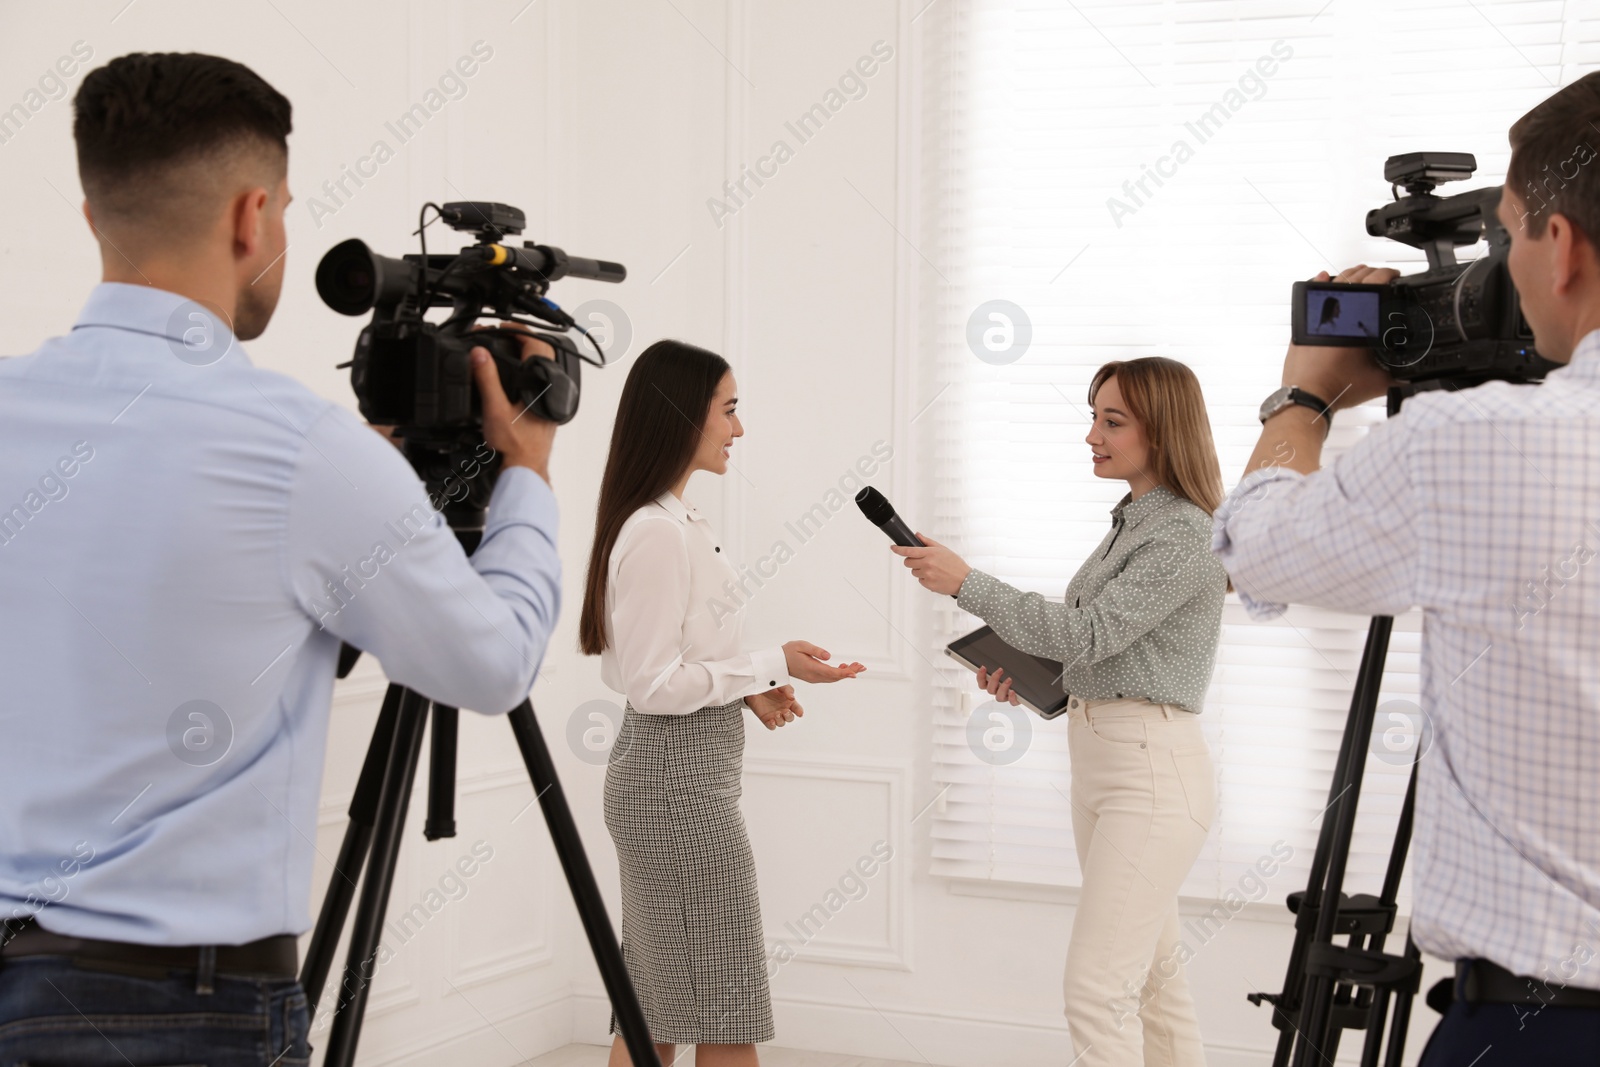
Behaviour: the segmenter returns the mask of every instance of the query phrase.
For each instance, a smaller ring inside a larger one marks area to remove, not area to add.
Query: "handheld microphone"
[[[866,518],[881,529],[895,544],[905,547],[926,547],[924,543],[898,515],[893,507],[880,491],[870,485],[863,488],[855,497],[856,503]]]
[[[880,528],[894,543],[903,547],[927,547],[924,543],[899,516],[881,492],[869,485],[856,494],[855,500],[865,517]]]

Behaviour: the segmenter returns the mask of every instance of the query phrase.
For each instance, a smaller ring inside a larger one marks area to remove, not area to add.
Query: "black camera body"
[[[1471,153],[1416,152],[1388,158],[1384,175],[1396,189],[1395,201],[1367,213],[1367,232],[1425,250],[1428,269],[1379,285],[1305,281],[1293,284],[1292,341],[1302,345],[1366,346],[1399,382],[1470,385],[1489,380],[1536,381],[1558,365],[1539,357],[1506,264],[1511,238],[1496,214],[1502,187],[1494,186],[1443,198],[1432,192],[1440,183],[1469,178],[1477,166]],[[1485,239],[1488,254],[1466,263],[1457,262],[1455,248],[1474,244]]]
[[[349,239],[326,252],[315,274],[319,294],[332,309],[346,315],[374,314],[358,339],[351,381],[364,417],[374,424],[398,426],[402,431],[450,431],[481,427],[481,412],[468,356],[472,347],[484,346],[494,359],[508,397],[538,417],[557,423],[567,423],[576,413],[581,390],[580,362],[587,360],[565,335],[536,333],[556,349],[556,358],[522,360],[518,330],[473,328],[484,314],[508,320],[525,314],[564,331],[576,327],[572,318],[544,296],[551,282],[567,276],[621,283],[627,272],[621,264],[568,256],[562,249],[526,242],[520,247],[502,244],[504,237],[521,233],[526,221],[521,209],[493,202],[449,202],[438,209],[440,218],[454,229],[475,233],[478,242],[455,255],[408,254],[398,259],[379,256],[358,239]],[[429,308],[447,306],[454,310],[441,324],[423,318]]]
[[[476,328],[482,316],[578,332],[591,337],[545,295],[551,282],[568,276],[621,283],[627,274],[622,264],[569,256],[559,248],[526,242],[519,247],[501,242],[525,228],[522,210],[494,202],[453,202],[433,207],[450,228],[475,234],[478,242],[453,255],[407,254],[398,259],[377,255],[359,238],[345,241],[326,252],[316,271],[317,292],[331,309],[347,315],[373,314],[358,338],[353,359],[348,364],[360,412],[371,424],[390,427],[439,508],[456,530],[479,528],[501,461],[483,443],[481,402],[469,354],[480,345],[491,354],[507,397],[529,415],[563,425],[576,415],[581,393],[581,363],[606,364],[583,354],[565,332],[532,332],[555,349],[555,359],[522,358],[524,332],[501,327]],[[453,312],[440,323],[424,319],[426,311],[449,306]]]
[[[388,320],[369,324],[359,334],[350,374],[362,415],[372,424],[401,426],[410,431],[442,430],[481,425],[481,406],[468,355],[473,347],[485,347],[494,359],[507,396],[537,416],[561,424],[575,416],[580,398],[582,358],[568,336],[539,331],[532,334],[555,347],[555,360],[521,359],[520,332],[498,328],[448,333],[427,322]]]

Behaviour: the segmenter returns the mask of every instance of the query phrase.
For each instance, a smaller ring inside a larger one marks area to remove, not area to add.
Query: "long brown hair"
[[[1147,476],[1160,485],[1212,515],[1224,500],[1220,467],[1199,381],[1187,365],[1169,358],[1157,356],[1105,363],[1092,377],[1087,396],[1091,407],[1100,388],[1114,375],[1130,415],[1141,424],[1149,447]]]
[[[600,488],[594,536],[579,627],[580,650],[587,655],[599,655],[607,646],[606,597],[610,556],[623,525],[634,512],[671,489],[695,455],[716,390],[731,367],[720,355],[676,340],[660,340],[643,351],[632,366],[623,387]]]

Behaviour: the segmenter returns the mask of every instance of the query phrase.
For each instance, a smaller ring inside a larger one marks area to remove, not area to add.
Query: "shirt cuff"
[[[984,617],[986,610],[991,606],[993,595],[998,591],[1006,588],[1006,584],[986,572],[974,568],[969,571],[957,593],[957,606],[963,610],[979,617]]]
[[[777,647],[758,650],[751,653],[752,671],[756,688],[753,692],[764,692],[770,689],[791,684],[792,680],[786,669],[786,656],[782,647]]]
[[[1211,549],[1227,570],[1247,614],[1255,621],[1268,621],[1282,616],[1288,608],[1286,604],[1257,599],[1243,589],[1236,568],[1239,562],[1235,540],[1241,533],[1247,542],[1256,531],[1251,531],[1244,525],[1244,514],[1272,492],[1270,486],[1276,483],[1304,479],[1304,474],[1282,466],[1271,466],[1248,473],[1222,503],[1214,515]]]
[[[537,472],[525,466],[513,465],[502,469],[498,475],[486,514],[485,531],[497,525],[497,521],[514,517],[530,519],[554,541],[557,530],[557,500],[550,485]]]

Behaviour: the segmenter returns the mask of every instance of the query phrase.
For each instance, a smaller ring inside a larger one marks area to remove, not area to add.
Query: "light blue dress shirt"
[[[289,378],[254,367],[235,338],[197,305],[165,290],[110,283],[95,288],[73,330],[29,356],[0,360],[0,915],[30,915],[58,934],[153,944],[234,944],[310,928],[310,886],[329,706],[341,638],[377,657],[389,678],[446,704],[503,714],[528,694],[560,607],[556,501],[542,477],[523,466],[502,472],[488,511],[484,541],[469,561],[403,455],[354,415]]]

